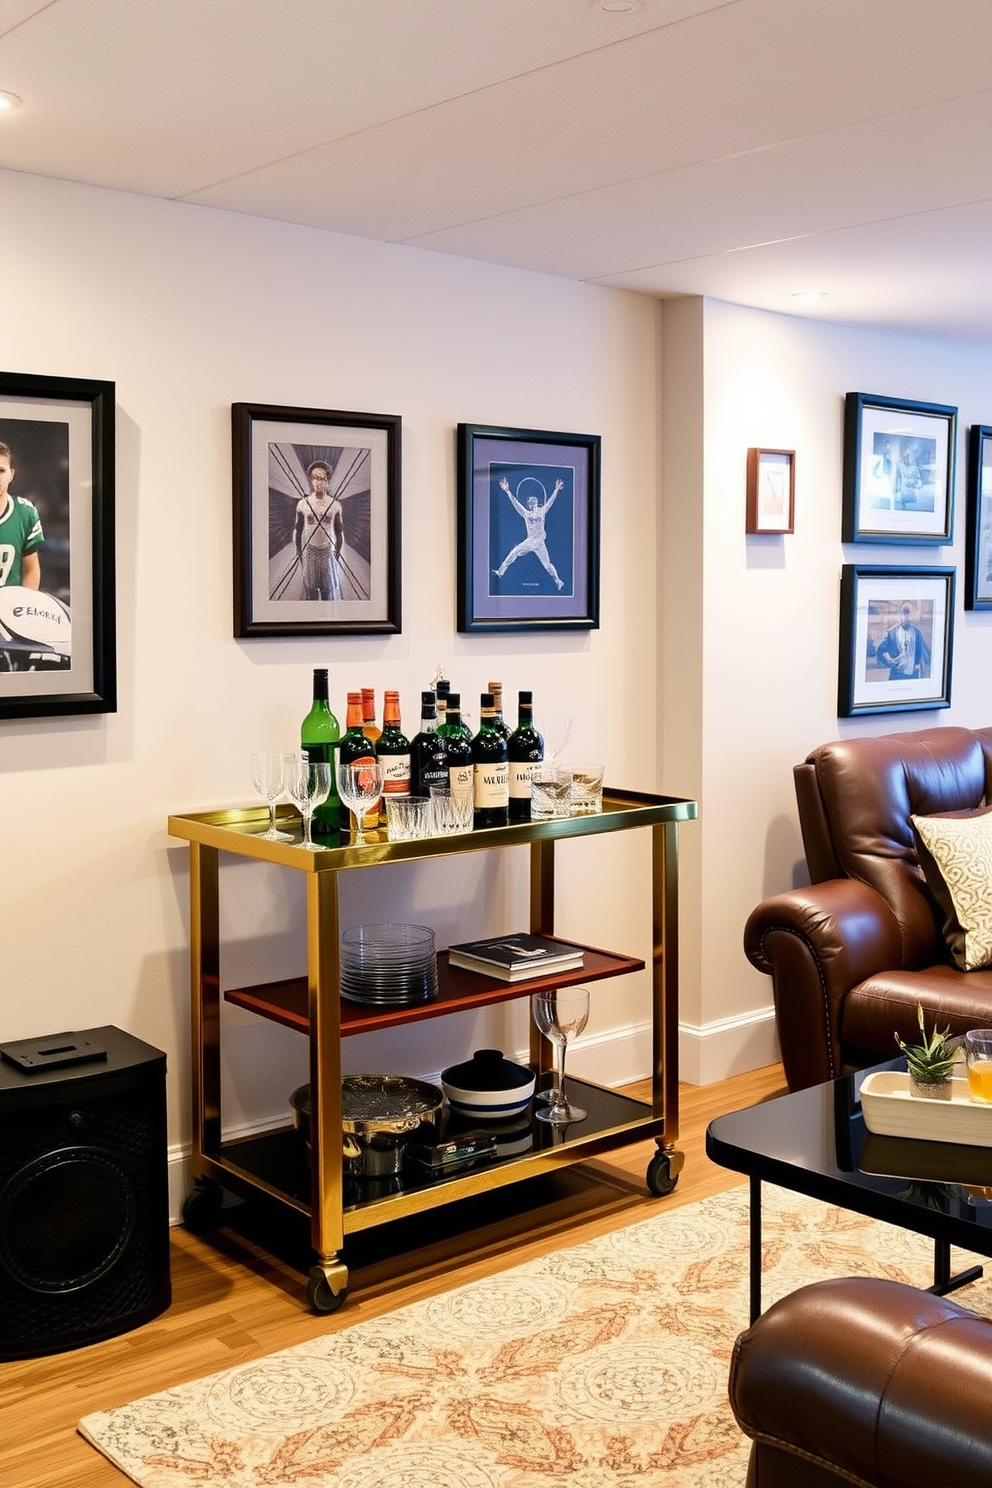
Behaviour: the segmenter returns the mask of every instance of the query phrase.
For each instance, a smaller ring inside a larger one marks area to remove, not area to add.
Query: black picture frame
[[[108,381],[0,371],[0,442],[11,452],[0,457],[6,471],[0,501],[0,719],[12,719],[112,713],[117,709],[115,550],[115,383]],[[39,520],[43,541],[38,546],[35,518]],[[3,522],[10,522],[5,541]]]
[[[795,450],[748,448],[746,484],[746,519],[745,530],[747,535],[786,535],[794,533],[795,485]]]
[[[457,607],[459,632],[548,631],[596,629],[599,624],[599,573],[601,436],[459,423],[458,428],[458,546]],[[530,510],[538,520],[527,520]]]
[[[948,544],[952,533],[957,409],[952,406],[852,392],[845,399],[842,541],[852,543]]]
[[[234,591],[234,634],[237,638],[401,633],[401,594],[401,416],[245,403],[232,404]],[[320,465],[330,471],[326,485],[317,486]]]
[[[965,607],[969,610],[992,609],[992,426],[974,425],[969,429],[967,487],[966,528]]]
[[[910,567],[843,565],[841,582],[838,717],[850,717],[877,713],[945,708],[950,706],[953,638],[955,569],[951,567]]]

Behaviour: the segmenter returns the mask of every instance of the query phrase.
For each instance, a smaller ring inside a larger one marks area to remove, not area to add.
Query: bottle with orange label
[[[411,746],[409,740],[402,731],[399,692],[395,690],[387,690],[384,695],[383,730],[375,746],[377,758],[381,764],[383,776],[383,811],[386,796],[410,793],[411,765]]]
[[[374,763],[376,757],[375,746],[367,737],[363,728],[363,704],[361,691],[347,693],[348,707],[346,718],[346,731],[340,741],[338,748],[341,766],[353,764]],[[369,813],[371,825],[363,818],[363,830],[375,831],[378,826],[378,809],[373,813]],[[353,813],[348,813],[354,829]]]

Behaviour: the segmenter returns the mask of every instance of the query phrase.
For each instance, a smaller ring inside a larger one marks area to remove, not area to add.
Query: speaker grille
[[[135,1088],[87,1092],[77,1089],[60,1105],[29,1105],[4,1111],[0,1147],[0,1359],[56,1351],[117,1334],[160,1312],[169,1299],[167,1178],[164,1124],[164,1079],[142,1067],[135,1071]]]

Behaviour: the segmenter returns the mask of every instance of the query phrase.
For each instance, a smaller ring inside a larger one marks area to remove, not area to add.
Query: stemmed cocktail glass
[[[254,752],[251,757],[252,780],[254,788],[268,803],[270,818],[268,830],[260,834],[263,839],[273,841],[293,841],[292,834],[276,830],[276,804],[286,792],[285,757],[281,752]]]
[[[535,1109],[534,1115],[539,1119],[557,1125],[564,1125],[583,1120],[587,1112],[570,1104],[565,1093],[564,1076],[565,1053],[569,1041],[578,1036],[586,1026],[589,1013],[589,991],[588,987],[574,986],[535,993],[531,1000],[534,1023],[543,1036],[551,1043],[554,1056],[554,1082],[546,1104]]]
[[[304,830],[301,847],[320,851],[321,845],[312,839],[312,820],[315,809],[326,801],[330,793],[331,780],[330,765],[325,762],[310,762],[306,751],[285,755],[287,774],[287,789],[303,820]]]
[[[377,809],[381,798],[383,782],[382,765],[373,758],[350,763],[338,763],[337,780],[340,799],[350,808],[355,820],[355,846],[367,845],[363,827],[363,821]]]

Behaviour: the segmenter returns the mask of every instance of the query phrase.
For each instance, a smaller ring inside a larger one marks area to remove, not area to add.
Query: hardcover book
[[[449,949],[449,964],[454,967],[475,971],[505,980],[519,980],[583,967],[583,953],[580,947],[544,936],[521,933],[507,935],[452,945]]]

